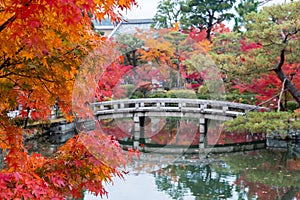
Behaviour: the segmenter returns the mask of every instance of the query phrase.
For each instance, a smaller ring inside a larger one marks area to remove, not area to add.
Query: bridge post
[[[137,113],[134,113],[133,119],[134,121],[134,128],[133,143],[133,148],[136,149],[139,147],[140,131],[139,117]]]
[[[134,133],[133,142],[133,146],[136,150],[138,148],[140,144],[140,140],[144,138],[144,128],[145,120],[145,116],[141,116],[137,113],[135,113],[133,117],[134,119]]]
[[[206,127],[206,121],[208,121],[204,118],[200,118],[199,121],[199,130],[200,134],[199,141],[199,149],[204,149],[205,147],[205,143]]]

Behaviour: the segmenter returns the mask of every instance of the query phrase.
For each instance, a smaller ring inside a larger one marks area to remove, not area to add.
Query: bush
[[[300,124],[298,120],[295,120],[298,118],[297,114],[289,112],[249,112],[247,116],[245,115],[241,115],[235,118],[234,120],[226,121],[224,125],[225,130],[234,133],[245,133],[243,132],[258,133],[272,134],[276,133],[282,135],[284,139],[291,131],[295,130],[299,130]]]
[[[212,97],[208,94],[197,94],[197,99],[205,99],[206,100],[211,98]]]
[[[147,98],[166,98],[167,96],[166,91],[156,91],[158,92],[154,92],[147,95]]]
[[[134,99],[145,98],[144,94],[140,91],[136,91],[128,97],[131,99]]]
[[[297,109],[298,107],[299,109],[299,106],[297,102],[295,101],[288,101],[287,104],[287,110],[289,111],[293,111]]]
[[[204,84],[205,85],[200,85],[202,86],[198,87],[198,89],[197,93],[201,95],[208,95],[209,93],[209,91],[206,85]]]
[[[166,93],[166,97],[169,98],[180,98],[195,99],[197,98],[195,91],[193,90],[180,89],[178,90],[170,90]]]
[[[253,94],[244,94],[228,93],[230,94],[226,94],[226,96],[225,100],[228,101],[242,103],[251,104],[255,104],[256,100],[255,95]]]

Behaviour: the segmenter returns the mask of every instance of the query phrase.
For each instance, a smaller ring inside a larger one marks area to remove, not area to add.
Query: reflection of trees
[[[155,177],[158,190],[165,191],[173,199],[182,199],[190,191],[198,199],[224,199],[232,197],[232,191],[233,187],[228,178],[229,174],[225,173],[218,173],[212,168],[208,165],[204,166],[190,166],[192,165],[184,166],[179,166],[171,165],[153,173]]]
[[[158,190],[166,192],[172,199],[182,199],[190,193],[198,199],[232,199],[230,198],[247,199],[255,198],[262,199],[292,199],[299,196],[300,192],[298,187],[300,180],[299,171],[293,171],[286,168],[288,162],[291,158],[289,151],[272,151],[267,150],[263,151],[256,151],[231,154],[228,156],[222,156],[226,164],[224,166],[219,164],[201,166],[183,165],[169,165],[157,171],[153,172]]]
[[[264,151],[261,151],[245,153],[232,154],[229,156],[224,158],[225,162],[229,165],[232,172],[237,173],[245,173],[248,180],[249,180],[271,186],[277,186],[282,187],[286,186],[290,187],[294,186],[298,186],[299,182],[300,182],[299,171],[291,171],[286,168],[288,162],[291,158],[289,155],[289,151],[275,151],[268,150]]]
[[[294,197],[299,190],[299,184],[300,180],[299,173],[299,169],[296,171],[289,170],[288,165],[291,161],[292,156],[289,151],[267,151],[266,151],[232,154],[230,156],[224,157],[225,162],[229,165],[232,172],[237,174],[241,174],[240,178],[238,179],[237,184],[243,184],[244,186],[249,188],[249,195],[258,195],[259,198],[264,199],[292,199],[291,196]]]
[[[122,119],[117,119],[119,120],[114,119],[106,120],[99,120],[98,126],[99,130],[101,130],[103,134],[114,136],[117,140],[121,140],[126,141],[130,139],[131,139],[132,135],[131,134],[133,124],[133,120],[124,118]]]
[[[173,117],[167,117],[165,126],[158,132],[156,134],[152,134],[151,139],[151,144],[166,145],[184,145],[182,146],[198,145],[199,143],[199,136],[197,119],[193,118]]]

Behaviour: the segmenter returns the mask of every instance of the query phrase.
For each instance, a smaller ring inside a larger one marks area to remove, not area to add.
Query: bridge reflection
[[[93,103],[92,106],[96,117],[100,122],[102,129],[106,129],[104,132],[115,135],[122,144],[127,145],[132,145],[134,149],[139,149],[143,151],[152,151],[187,152],[195,153],[205,151],[210,151],[224,152],[247,149],[263,148],[265,144],[255,144],[265,140],[264,135],[241,134],[235,134],[225,133],[222,128],[223,122],[234,118],[239,115],[243,115],[252,110],[268,110],[265,108],[252,105],[220,101],[192,99],[166,98],[141,99],[119,100]],[[244,143],[248,145],[234,146],[234,144],[242,144]],[[123,138],[118,137],[123,134]],[[221,148],[212,148],[217,146]]]
[[[118,140],[124,149],[131,148],[138,149],[144,152],[171,153],[198,153],[202,151],[223,152],[227,152],[265,148],[265,136],[260,134],[253,134],[247,133],[241,134],[227,133],[222,128],[222,121],[210,120],[207,123],[208,127],[206,136],[201,139],[199,120],[195,118],[190,118],[168,117],[164,118],[160,117],[145,117],[145,124],[139,128],[141,128],[140,132],[141,134],[136,137],[135,124],[133,119],[129,118],[99,120],[100,127],[105,134],[112,135]]]

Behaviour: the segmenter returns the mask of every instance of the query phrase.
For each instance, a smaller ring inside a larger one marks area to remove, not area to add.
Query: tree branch
[[[280,110],[280,104],[283,92],[284,92],[285,88],[285,84],[287,80],[286,77],[282,83],[282,87],[281,91],[279,95],[278,101],[277,104],[278,102],[277,108],[278,113]]]
[[[16,19],[16,15],[14,15],[11,17],[5,22],[0,26],[0,33],[2,31],[11,23]]]
[[[2,75],[0,75],[0,79],[5,78],[6,78],[14,73],[12,72],[7,73]]]
[[[281,70],[282,67],[284,63],[285,59],[285,49],[286,48],[282,49],[280,55],[280,59],[276,66],[273,68],[269,69],[269,71],[277,70]]]

